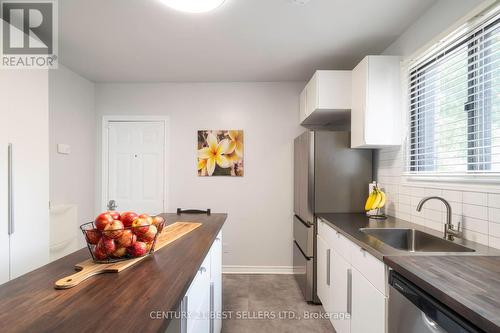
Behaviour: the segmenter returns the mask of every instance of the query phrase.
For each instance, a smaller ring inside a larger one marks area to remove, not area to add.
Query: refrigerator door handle
[[[330,267],[331,249],[327,249],[326,258],[327,262],[326,263],[326,282],[329,287],[330,285]]]
[[[347,270],[347,312],[351,317],[352,315],[352,269],[350,268],[348,269]]]
[[[14,233],[14,214],[13,191],[13,146],[11,142],[8,145],[8,234],[11,235]]]

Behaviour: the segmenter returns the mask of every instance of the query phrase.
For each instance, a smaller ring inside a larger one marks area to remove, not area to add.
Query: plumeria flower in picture
[[[197,167],[199,176],[243,176],[244,172],[243,146],[243,130],[198,130],[198,136]]]

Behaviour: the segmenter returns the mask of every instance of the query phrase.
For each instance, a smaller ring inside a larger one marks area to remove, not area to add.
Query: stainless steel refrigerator
[[[350,149],[350,132],[316,131],[307,131],[294,140],[294,187],[293,256],[294,274],[306,300],[310,302],[318,302],[316,291],[316,246],[317,220],[316,213],[351,213],[364,211],[364,205],[368,192],[368,185],[372,180],[372,151],[367,149]]]

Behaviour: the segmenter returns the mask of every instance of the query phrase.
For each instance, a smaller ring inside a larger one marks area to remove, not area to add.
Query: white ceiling
[[[293,4],[293,0],[228,0],[213,12],[202,14],[186,14],[172,10],[162,4],[160,0],[59,0],[59,52],[61,62],[90,79],[99,82],[136,81],[284,81],[307,80],[315,69],[351,69],[365,54],[379,54],[436,0],[312,0],[304,5]]]

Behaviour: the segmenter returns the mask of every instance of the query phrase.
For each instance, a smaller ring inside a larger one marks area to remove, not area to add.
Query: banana
[[[376,192],[374,189],[369,195],[365,204],[365,211],[369,211],[373,205],[374,202],[376,198]]]
[[[376,193],[376,197],[370,209],[371,210],[378,208],[380,203],[382,199],[382,197],[381,193],[378,189],[378,187],[375,191]]]
[[[382,191],[379,190],[380,196],[381,194],[381,199],[377,207],[374,208],[379,208],[377,209],[384,207],[386,203],[386,194]]]

